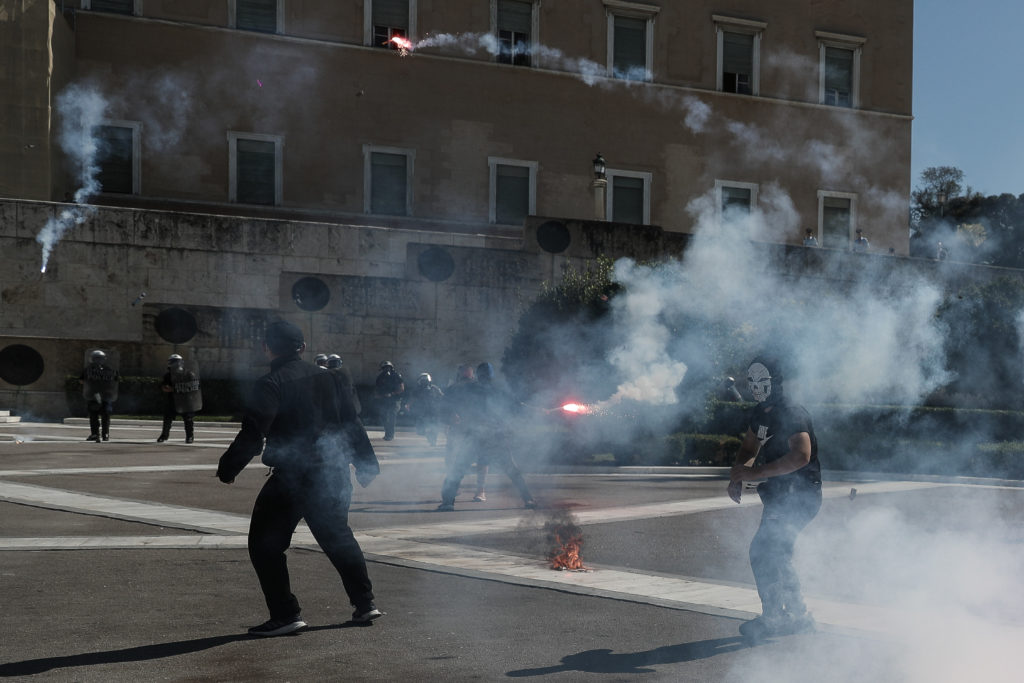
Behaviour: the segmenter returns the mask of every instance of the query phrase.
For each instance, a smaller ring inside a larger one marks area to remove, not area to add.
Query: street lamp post
[[[602,221],[607,220],[606,213],[606,195],[607,189],[606,162],[602,155],[598,153],[592,162],[594,178],[592,182],[592,187],[594,191],[595,211],[595,215],[597,219]]]
[[[943,191],[938,191],[936,197],[939,205],[940,211],[940,218],[944,218],[944,207],[947,201],[948,197],[947,193]]]

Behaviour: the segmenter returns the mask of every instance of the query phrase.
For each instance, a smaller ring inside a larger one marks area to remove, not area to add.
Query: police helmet
[[[494,376],[494,369],[492,364],[488,362],[481,362],[476,369],[477,380],[486,382],[492,380]]]
[[[340,356],[336,354],[332,354],[327,357],[326,362],[326,366],[330,369],[334,369],[342,367],[342,360]]]
[[[432,382],[432,376],[428,373],[424,372],[419,375],[417,381],[420,386],[429,386]]]
[[[94,350],[90,356],[91,361],[96,363],[100,363],[106,360],[106,355],[103,351],[99,350]]]
[[[328,359],[328,355],[321,353],[315,356],[314,361],[315,364],[322,367],[327,365]]]
[[[183,357],[177,354],[173,354],[168,357],[167,363],[169,367],[175,366],[183,363]]]
[[[394,365],[389,361],[382,361],[379,366],[380,370],[384,370],[387,368],[394,368]]]

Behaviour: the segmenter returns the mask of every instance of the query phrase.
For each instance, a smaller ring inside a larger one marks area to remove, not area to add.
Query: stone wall
[[[169,354],[177,352],[197,362],[203,377],[250,379],[266,369],[259,347],[265,325],[275,319],[288,319],[305,330],[309,359],[316,353],[339,353],[359,384],[371,384],[381,360],[391,360],[409,380],[425,370],[445,385],[459,363],[488,360],[497,365],[523,306],[535,298],[543,282],[557,282],[567,263],[579,267],[599,255],[651,260],[682,255],[689,236],[656,227],[531,217],[519,238],[341,224],[272,220],[93,206],[85,222],[69,231],[54,248],[46,273],[40,272],[41,250],[35,238],[47,220],[69,205],[0,199],[0,408],[55,418],[67,413],[64,387],[67,376],[80,373],[86,349],[100,347],[117,352],[122,374],[160,376]],[[844,281],[863,280],[862,269],[874,269],[878,283],[898,283],[904,274],[941,279],[952,286],[1021,272],[951,263],[780,245],[764,245],[765,267],[794,278],[819,277],[841,287]],[[27,382],[25,352],[26,346],[39,356],[40,375]]]

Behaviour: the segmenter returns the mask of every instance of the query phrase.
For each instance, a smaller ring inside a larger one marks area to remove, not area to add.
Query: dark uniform
[[[165,397],[162,430],[156,441],[163,442],[168,440],[171,427],[176,416],[180,413],[183,420],[186,442],[190,444],[194,442],[194,420],[196,413],[202,407],[199,378],[195,372],[184,368],[182,357],[176,354],[169,357],[168,372],[164,374],[161,387]]]
[[[521,496],[526,508],[535,508],[536,504],[522,475],[513,458],[508,445],[511,436],[507,427],[511,404],[492,382],[484,383],[472,380],[458,383],[449,388],[445,395],[444,411],[449,423],[449,437],[454,446],[454,455],[442,487],[442,503],[437,509],[443,511],[452,510],[462,480],[474,462],[481,466],[496,464],[501,466]]]
[[[299,618],[300,605],[291,591],[285,553],[298,522],[304,518],[315,538],[340,575],[358,621],[367,621],[381,615],[373,603],[374,597],[363,554],[347,521],[352,492],[350,465],[355,465],[358,481],[365,487],[380,470],[374,451],[352,405],[337,388],[332,374],[300,359],[298,353],[303,348],[301,330],[287,323],[276,323],[267,330],[267,345],[277,357],[272,360],[270,373],[258,380],[237,437],[221,458],[216,476],[229,484],[253,457],[263,451],[262,460],[272,471],[255,502],[249,532],[249,554],[264,593],[271,620],[249,631],[258,635],[280,635],[306,626]],[[282,335],[292,343],[290,349],[273,347]]]
[[[810,437],[811,459],[808,464],[791,473],[772,477],[756,486],[763,504],[762,520],[750,546],[750,562],[765,615],[782,613],[799,617],[806,613],[797,576],[792,564],[796,537],[816,515],[822,503],[820,462],[817,455],[817,443],[810,415],[801,406],[789,404],[785,399],[769,407],[762,402],[754,410],[749,427],[761,443],[757,462],[770,463],[786,455],[789,450],[788,438],[805,431]]]
[[[395,423],[401,404],[401,397],[404,392],[404,383],[402,377],[390,362],[386,361],[381,363],[380,370],[375,382],[375,393],[378,403],[378,409],[383,427],[385,440],[393,440],[395,433]]]
[[[86,399],[90,426],[90,435],[86,440],[95,441],[109,441],[110,418],[117,395],[120,376],[117,370],[106,363],[106,354],[97,350],[91,354],[90,360],[81,373],[80,380],[83,385],[83,393]]]
[[[406,411],[415,418],[417,433],[425,436],[431,446],[435,446],[442,426],[441,419],[441,408],[444,397],[442,390],[432,382],[432,377],[427,373],[422,373],[418,379],[415,387],[407,393]]]

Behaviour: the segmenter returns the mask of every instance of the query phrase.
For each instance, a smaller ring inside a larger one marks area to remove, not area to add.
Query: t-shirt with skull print
[[[781,486],[784,482],[803,483],[821,481],[820,466],[817,451],[817,443],[810,415],[802,406],[782,402],[780,403],[761,403],[756,406],[750,419],[749,428],[757,438],[761,445],[757,458],[758,463],[769,463],[779,459],[790,451],[788,441],[792,435],[804,432],[808,433],[811,445],[811,459],[808,464],[791,473],[770,478]]]

